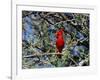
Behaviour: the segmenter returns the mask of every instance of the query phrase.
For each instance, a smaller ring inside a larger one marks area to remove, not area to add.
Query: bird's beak
[[[55,34],[57,37],[57,32]]]

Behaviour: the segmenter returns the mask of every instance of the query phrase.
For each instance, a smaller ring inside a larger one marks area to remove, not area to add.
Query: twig
[[[74,62],[76,66],[79,66],[76,61],[69,56],[67,57]]]
[[[48,22],[48,23],[53,25],[53,23],[51,22],[40,14],[39,15],[39,16]]]

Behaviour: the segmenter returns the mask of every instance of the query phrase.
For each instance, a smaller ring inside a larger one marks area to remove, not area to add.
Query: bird
[[[60,58],[61,58],[61,54],[64,47],[64,42],[65,44],[63,36],[64,32],[64,29],[62,28],[58,30],[57,30],[55,34],[56,34],[56,50],[57,54],[56,55]]]

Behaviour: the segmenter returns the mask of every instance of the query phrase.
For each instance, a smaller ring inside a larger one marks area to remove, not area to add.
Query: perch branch
[[[40,53],[42,54],[37,53],[39,54],[35,54],[24,56],[22,57],[24,58],[28,58],[32,57],[39,56],[51,55],[56,55],[58,53]],[[64,54],[63,52],[62,55]]]

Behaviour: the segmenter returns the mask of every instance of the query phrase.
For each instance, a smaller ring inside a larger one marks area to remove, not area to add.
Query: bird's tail
[[[57,57],[60,58],[63,56],[61,54],[57,54]]]

